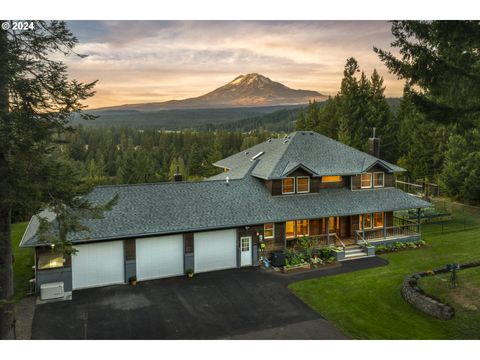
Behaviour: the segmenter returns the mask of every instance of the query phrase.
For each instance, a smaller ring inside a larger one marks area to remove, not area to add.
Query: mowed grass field
[[[458,304],[453,303],[458,315],[452,320],[443,321],[430,317],[415,309],[403,300],[400,294],[403,278],[412,273],[442,267],[449,263],[462,263],[480,259],[480,227],[463,231],[452,231],[441,233],[437,225],[423,225],[423,237],[430,247],[381,255],[390,262],[387,266],[329,277],[325,277],[298,282],[290,285],[290,289],[302,300],[344,332],[348,336],[355,339],[480,339],[480,309],[459,309]],[[467,276],[460,271],[459,278],[463,283],[463,295],[470,296],[474,291],[478,296],[478,285],[480,281],[480,272],[473,272]],[[439,296],[451,296],[438,288]],[[478,284],[476,288],[470,286],[474,283]]]

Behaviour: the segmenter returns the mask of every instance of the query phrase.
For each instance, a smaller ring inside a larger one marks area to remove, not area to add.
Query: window
[[[295,221],[287,221],[286,224],[286,238],[291,238],[295,237]]]
[[[40,270],[58,268],[63,267],[64,265],[65,260],[62,254],[48,253],[50,254],[43,254],[39,255],[38,262],[38,269]]]
[[[264,238],[274,238],[274,223],[266,223],[268,224],[264,224]]]
[[[287,178],[282,179],[282,194],[291,194],[295,192],[295,178],[291,177],[287,177]]]
[[[250,238],[248,237],[242,237],[241,240],[241,250],[242,252],[246,252],[250,251]]]
[[[303,177],[297,177],[297,193],[308,193],[309,191],[309,177],[307,176]]]
[[[384,187],[384,173],[382,172],[376,172],[374,173],[373,174],[373,186],[376,187]]]
[[[362,217],[364,217],[364,228],[367,229],[372,228],[372,214],[365,214],[363,215],[359,215],[359,229],[362,229]]]
[[[371,188],[372,186],[372,173],[363,173],[365,174],[361,174],[361,188]]]
[[[377,228],[383,227],[384,223],[384,214],[383,212],[373,213],[374,217],[374,227]]]
[[[296,235],[297,237],[302,236],[308,236],[309,234],[309,221],[307,220],[299,220],[297,221],[296,222]]]
[[[322,179],[322,183],[340,182],[342,181],[342,177],[340,176],[323,176]]]

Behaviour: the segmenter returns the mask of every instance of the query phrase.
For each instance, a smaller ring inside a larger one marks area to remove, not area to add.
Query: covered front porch
[[[358,245],[362,246],[371,245],[376,246],[398,241],[407,242],[420,240],[421,236],[420,230],[420,221],[413,221],[395,217],[394,212],[379,212],[345,216],[338,216],[315,219],[295,220],[284,222],[284,243],[283,249],[294,248],[307,238],[311,241],[315,242],[315,246],[321,247],[326,246],[347,248],[346,247]],[[277,241],[275,250],[282,250],[280,245]]]

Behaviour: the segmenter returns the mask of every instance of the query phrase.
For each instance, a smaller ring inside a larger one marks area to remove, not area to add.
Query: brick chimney
[[[176,171],[173,176],[173,182],[181,182],[183,179],[183,177],[179,170],[179,168],[177,165]]]
[[[373,131],[373,135],[372,137],[368,139],[368,152],[369,154],[378,158],[380,157],[380,139],[376,137],[375,131],[376,133],[376,129],[374,126]]]

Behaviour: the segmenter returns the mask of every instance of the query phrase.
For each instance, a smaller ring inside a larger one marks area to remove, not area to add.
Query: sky
[[[79,41],[75,52],[88,56],[84,58],[69,56],[65,61],[72,77],[83,82],[98,80],[95,96],[85,103],[91,108],[124,104],[164,101],[199,96],[225,84],[242,74],[259,73],[294,89],[315,90],[327,95],[334,95],[338,92],[346,59],[353,56],[357,59],[361,68],[369,75],[376,68],[385,79],[386,95],[390,97],[401,96],[404,83],[390,74],[373,50],[373,46],[388,50],[393,39],[390,30],[390,24],[385,21],[69,21],[68,25]]]

